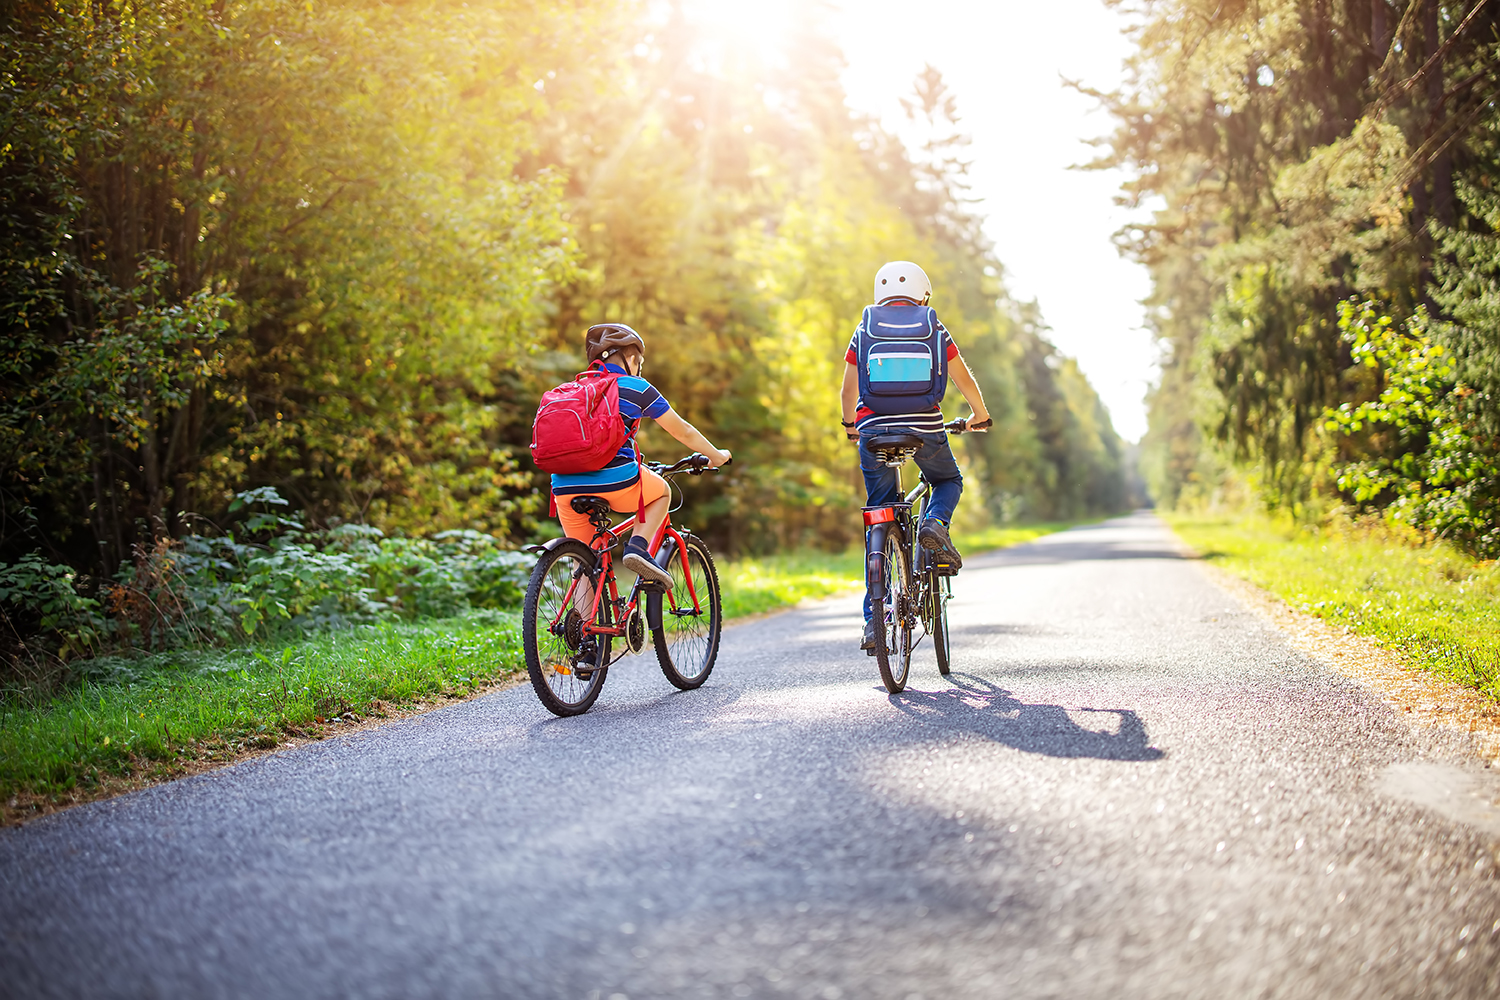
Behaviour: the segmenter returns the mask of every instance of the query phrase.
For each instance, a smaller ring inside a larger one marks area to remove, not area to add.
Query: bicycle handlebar
[[[970,418],[958,418],[944,424],[945,431],[957,435],[968,432],[973,433],[980,433],[987,432],[993,425],[993,418],[988,419],[971,427],[968,422]]]
[[[720,470],[709,466],[709,459],[700,453],[695,453],[681,459],[669,466],[652,462],[645,463],[646,468],[664,477],[685,473],[696,476]],[[732,457],[719,468],[730,465],[733,461]]]

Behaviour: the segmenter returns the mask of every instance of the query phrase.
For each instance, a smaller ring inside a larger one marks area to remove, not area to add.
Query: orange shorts
[[[574,511],[571,506],[571,500],[578,495],[588,495],[597,496],[608,502],[611,509],[616,512],[634,515],[641,501],[641,487],[644,487],[644,503],[648,505],[668,495],[668,485],[664,478],[648,469],[643,468],[640,483],[609,491],[602,491],[586,494],[566,494],[555,497],[558,518],[566,536],[588,542],[594,537],[594,530],[587,516]]]

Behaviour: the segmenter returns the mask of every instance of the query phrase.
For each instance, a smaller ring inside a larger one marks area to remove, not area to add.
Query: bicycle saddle
[[[611,509],[608,503],[600,497],[589,495],[579,495],[571,498],[570,505],[575,512],[585,515],[589,518],[590,524],[597,529],[602,529],[609,526]]]
[[[872,437],[868,440],[867,445],[871,451],[915,450],[920,448],[924,442],[917,436],[910,434],[887,434]]]
[[[608,503],[599,497],[590,495],[579,495],[571,498],[570,505],[576,513],[593,516],[598,515],[608,516],[611,508]]]

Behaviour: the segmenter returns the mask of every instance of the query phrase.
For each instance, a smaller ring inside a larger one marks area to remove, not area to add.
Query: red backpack
[[[543,394],[534,422],[530,448],[534,464],[544,472],[563,474],[587,473],[603,469],[616,455],[628,437],[619,407],[618,375],[599,369],[591,369],[579,374],[574,380],[556,387]]]

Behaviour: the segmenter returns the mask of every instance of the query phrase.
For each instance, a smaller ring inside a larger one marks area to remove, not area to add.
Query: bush
[[[108,618],[97,600],[79,593],[73,571],[32,554],[9,566],[0,563],[0,606],[17,641],[44,635],[47,653],[60,659],[96,654],[109,647],[160,650],[302,635],[384,620],[451,617],[478,608],[503,609],[520,603],[534,557],[503,548],[499,540],[476,531],[447,531],[430,538],[386,537],[378,528],[350,523],[316,531],[275,510],[288,504],[272,488],[239,493],[231,510],[244,518],[234,529],[222,535],[193,534],[181,539],[160,538],[150,547],[136,546],[133,560],[103,592]]]
[[[1395,520],[1455,542],[1474,555],[1490,559],[1500,554],[1500,447],[1482,429],[1480,408],[1486,404],[1484,396],[1457,382],[1451,357],[1428,333],[1426,315],[1420,312],[1408,324],[1397,324],[1373,303],[1344,302],[1339,322],[1356,364],[1373,374],[1379,394],[1364,403],[1345,403],[1327,414],[1328,429],[1363,438],[1362,457],[1339,468],[1338,488],[1362,510],[1383,510]]]

